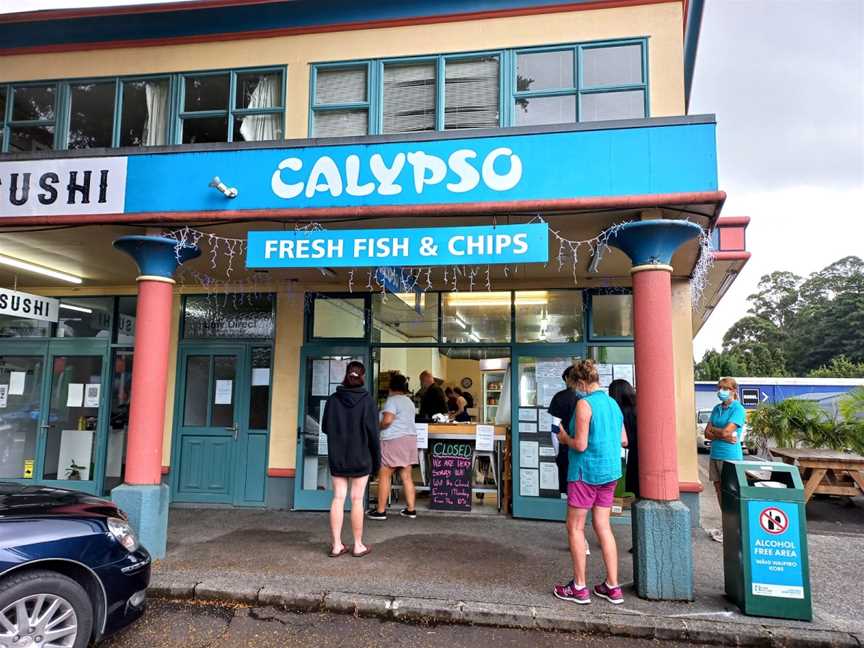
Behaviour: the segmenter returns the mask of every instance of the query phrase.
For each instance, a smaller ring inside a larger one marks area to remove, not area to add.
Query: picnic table
[[[771,448],[771,454],[789,464],[797,464],[805,485],[805,503],[815,494],[836,495],[853,497],[864,493],[864,456],[827,449],[797,448]]]

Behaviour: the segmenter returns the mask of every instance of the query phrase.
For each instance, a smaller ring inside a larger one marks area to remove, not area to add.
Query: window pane
[[[591,297],[592,310],[591,316],[592,324],[591,330],[594,337],[632,337],[633,333],[632,316],[633,318],[632,294],[596,294]]]
[[[235,425],[234,410],[236,386],[237,385],[236,374],[237,357],[232,355],[214,356],[214,371],[213,384],[210,397],[212,404],[210,427],[230,427]],[[219,381],[228,381],[222,383]]]
[[[410,65],[389,65],[384,67],[383,114],[383,133],[417,132],[435,130],[435,63],[421,63]]]
[[[442,314],[443,320],[443,342],[476,342],[509,342],[511,329],[511,292],[462,292],[444,294]]]
[[[499,125],[499,64],[497,56],[476,59],[452,61],[446,62],[445,73],[445,129],[496,127]]]
[[[271,338],[274,330],[274,301],[271,293],[257,295],[245,294],[226,294],[210,296],[202,295],[188,296],[185,301],[184,316],[184,338]]]
[[[642,73],[642,54],[640,45],[628,45],[624,46],[589,48],[582,49],[582,80],[583,86],[589,87],[593,86],[638,84],[643,82]]]
[[[32,127],[22,127],[10,129],[9,147],[9,152],[20,152],[49,150],[53,148],[54,136],[54,126],[34,126]]]
[[[552,52],[542,52],[517,55],[517,92],[522,92],[552,89],[565,89],[575,87],[574,72],[574,50]]]
[[[229,103],[228,99],[229,89],[229,75],[190,77],[185,77],[185,92],[184,111],[217,110],[227,110]]]
[[[269,73],[248,73],[238,74],[236,80],[236,91],[235,108],[240,109],[253,109],[278,107],[282,105],[282,93],[281,74],[271,72]]]
[[[318,297],[314,301],[313,320],[313,338],[365,338],[365,321],[364,300],[360,298],[347,299]]]
[[[14,87],[14,95],[12,121],[37,120],[53,120],[55,112],[55,85],[45,85],[43,86],[20,86]]]
[[[207,416],[210,364],[210,356],[189,356],[187,360],[184,405],[184,426],[193,426],[198,427],[206,425]]]
[[[438,341],[438,294],[432,292],[422,293],[389,294],[373,293],[372,298],[373,325],[375,342],[388,343],[418,343]]]
[[[314,137],[360,136],[368,134],[368,110],[337,110],[335,111],[319,111],[314,114]]]
[[[343,69],[318,69],[316,73],[316,88],[315,105],[358,103],[367,102],[367,68],[363,67]]]
[[[576,121],[576,98],[573,94],[566,96],[521,98],[516,100],[515,112],[516,116],[516,125],[521,126],[563,123],[571,123]]]
[[[112,81],[108,83],[94,83],[74,85],[70,86],[70,116],[68,142],[68,149],[81,149],[111,146],[112,142],[115,98],[115,85]]]
[[[123,296],[118,298],[117,344],[134,344],[137,304],[137,297],[131,296]]]
[[[243,117],[235,115],[234,124],[233,141],[272,141],[282,138],[282,113],[276,114],[250,115]]]
[[[590,121],[645,118],[644,91],[637,91],[610,92],[583,94],[581,101],[581,121]]]
[[[192,143],[227,142],[227,125],[228,121],[227,117],[212,117],[210,118],[187,118],[183,120],[183,135],[182,142],[185,144]]]
[[[10,315],[0,315],[0,338],[34,338],[49,337],[51,331],[49,322],[29,319]]]
[[[156,79],[144,81],[123,82],[123,100],[120,139],[120,146],[148,146],[165,145],[167,141],[167,129],[169,117],[169,108],[168,104],[169,88],[168,79]]]
[[[257,347],[252,349],[252,359],[251,392],[249,406],[249,430],[263,430],[268,428],[269,420],[269,410],[271,378],[272,353],[270,347]]]
[[[133,360],[133,352],[128,350],[115,352],[112,368],[110,425],[107,447],[104,494],[109,494],[112,489],[122,483],[125,471],[125,452],[128,429],[129,411],[131,400],[131,384]]]
[[[59,319],[56,333],[56,337],[68,337],[106,338],[110,336],[113,307],[113,298],[107,297],[88,297],[84,298],[60,298]]]
[[[523,291],[515,293],[516,315],[516,330],[517,342],[541,342],[560,343],[577,342],[583,339],[583,307],[581,290],[561,290],[559,291]]]
[[[40,410],[43,364],[42,358],[37,356],[1,356],[0,361],[0,384],[7,386],[4,408],[0,409],[0,456],[0,478],[33,478],[32,470],[35,462]],[[17,383],[15,390],[9,390],[8,387],[13,380]]]

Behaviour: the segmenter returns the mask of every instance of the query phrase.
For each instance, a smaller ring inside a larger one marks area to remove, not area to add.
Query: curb
[[[156,580],[147,591],[151,597],[166,599],[192,599],[214,602],[233,602],[274,607],[303,612],[327,612],[379,618],[386,620],[414,623],[442,623],[563,632],[574,632],[640,639],[690,642],[707,644],[775,648],[779,646],[787,648],[862,648],[864,644],[856,634],[838,631],[736,623],[607,612],[568,616],[555,608],[469,601],[400,597],[336,591],[312,591],[267,585],[256,589],[237,585],[236,580],[219,578],[197,581],[191,578],[170,577]]]

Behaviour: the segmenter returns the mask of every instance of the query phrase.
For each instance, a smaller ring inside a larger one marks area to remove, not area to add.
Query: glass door
[[[304,347],[301,356],[301,364],[297,460],[294,506],[300,510],[328,510],[332,494],[328,458],[327,438],[321,431],[320,426],[327,398],[343,380],[348,362],[358,360],[366,366],[367,389],[372,383],[372,371],[369,365],[369,347],[337,347],[316,345]]]
[[[37,449],[40,427],[42,390],[45,358],[43,348],[32,355],[24,355],[25,349],[13,348],[13,354],[0,354],[0,479],[33,479],[36,473]]]
[[[554,394],[565,388],[562,372],[576,360],[584,356],[584,346],[580,344],[549,346],[517,346],[514,350],[513,373],[510,382],[512,409],[512,437],[513,511],[514,517],[554,520],[563,520],[566,516],[566,501],[560,495],[558,468],[555,461],[556,455],[552,439],[552,421],[547,411]]]

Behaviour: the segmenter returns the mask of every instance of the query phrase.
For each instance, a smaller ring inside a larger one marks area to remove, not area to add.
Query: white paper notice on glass
[[[322,432],[324,416],[327,400],[325,398],[319,402],[319,422],[318,445],[318,455],[328,455],[328,437]]]
[[[539,413],[539,429],[542,431],[551,431],[552,426],[555,424],[555,417],[553,417],[546,411],[541,410]]]
[[[494,445],[494,435],[495,433],[494,426],[490,425],[477,425],[475,431],[476,450],[482,452],[489,452],[493,451]]]
[[[252,368],[252,386],[269,386],[270,382],[270,368],[266,367],[262,368]]]
[[[231,405],[232,403],[233,380],[218,380],[217,378],[215,391],[214,404],[217,405]]]
[[[558,468],[555,463],[548,462],[540,463],[540,488],[544,490],[553,490],[557,491],[559,489]]]
[[[6,408],[8,400],[9,386],[4,384],[5,385],[0,385],[0,408]]]
[[[551,446],[540,446],[540,457],[555,457],[556,455],[555,448]]]
[[[16,371],[10,372],[9,395],[22,395],[24,394],[26,378],[26,372]]]
[[[539,443],[535,441],[520,441],[520,467],[529,468],[537,468],[539,461]]]
[[[68,385],[67,400],[66,407],[81,407],[83,402],[84,392],[84,383],[71,383]]]
[[[597,364],[597,368],[599,376],[599,383],[601,387],[608,388],[613,379],[613,365],[609,364]]]
[[[519,424],[519,433],[528,433],[530,434],[537,433],[537,423],[521,422]]]
[[[91,408],[95,408],[99,407],[100,391],[101,386],[100,383],[87,383],[84,394],[84,407]]]
[[[313,396],[324,396],[328,395],[329,372],[329,360],[313,360],[311,394]]]
[[[428,449],[428,424],[424,423],[415,423],[416,437],[417,449]]]
[[[349,360],[334,359],[330,359],[330,377],[329,381],[332,383],[340,383],[344,380],[347,367]]]
[[[538,469],[520,469],[520,495],[524,497],[539,497],[539,492]]]
[[[624,379],[632,385],[634,384],[634,369],[633,365],[627,364],[615,364],[613,367],[613,371],[614,379]]]
[[[529,421],[527,422],[537,421],[538,416],[537,409],[533,408],[519,408],[519,421]]]

